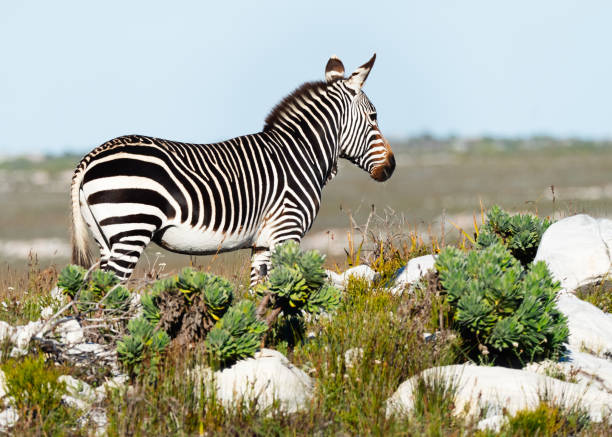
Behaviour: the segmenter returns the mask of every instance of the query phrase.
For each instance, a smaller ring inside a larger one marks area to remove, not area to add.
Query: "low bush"
[[[267,328],[266,323],[258,320],[255,313],[255,306],[251,301],[243,300],[232,306],[215,325],[208,334],[205,341],[206,350],[210,357],[211,363],[215,369],[229,365],[240,359],[253,356],[261,344],[262,337]]]
[[[234,300],[234,293],[232,283],[221,277],[187,268],[172,278],[157,281],[152,286],[142,297],[143,312],[144,317],[161,330],[166,331],[176,345],[183,345],[203,340],[215,324],[226,312]]]
[[[120,285],[118,277],[113,273],[100,270],[94,270],[88,276],[86,270],[79,266],[69,265],[60,272],[57,285],[65,294],[77,301],[77,308],[82,312],[89,312],[99,310],[125,310],[129,307],[131,294],[126,288]]]
[[[493,206],[487,214],[487,219],[485,225],[479,230],[478,237],[476,242],[479,248],[485,248],[497,243],[501,243],[510,250],[513,256],[525,266],[534,259],[543,234],[552,223],[546,218],[542,219],[530,214],[517,214],[512,216],[508,213],[497,206]]]
[[[445,248],[438,257],[435,266],[439,275],[439,280],[451,308],[455,326],[461,334],[470,357],[476,361],[506,364],[519,364],[547,358],[557,358],[563,351],[569,333],[566,318],[555,306],[555,296],[560,287],[558,282],[553,280],[545,264],[540,262],[531,265],[526,270],[501,243],[495,243],[480,251],[462,252],[454,248]]]
[[[612,313],[612,280],[607,279],[599,283],[590,284],[580,287],[576,291],[576,296],[596,306],[605,312]]]
[[[508,421],[501,429],[499,435],[504,436],[538,436],[549,437],[563,435],[577,435],[583,431],[587,431],[590,421],[588,414],[584,409],[578,407],[574,408],[564,408],[550,404],[546,402],[540,402],[536,409],[519,411],[508,419]]]
[[[212,365],[216,368],[229,365],[239,359],[252,356],[260,346],[262,337],[267,328],[266,324],[256,319],[254,303],[245,300],[234,303],[234,293],[232,284],[224,278],[187,268],[175,277],[156,281],[142,296],[143,315],[139,318],[131,321],[128,326],[129,335],[124,336],[118,343],[118,355],[120,360],[132,375],[155,373],[164,351],[170,343],[181,348],[198,343],[203,341]]]
[[[276,335],[277,341],[283,341],[283,332],[289,336],[284,339],[292,344],[303,338],[303,325],[302,321],[303,314],[308,313],[314,315],[335,310],[340,304],[340,291],[328,282],[326,273],[323,267],[325,256],[314,250],[302,252],[296,242],[290,241],[275,247],[271,257],[271,268],[268,280],[257,288],[258,294],[263,297],[259,310],[260,316],[264,315],[265,310],[269,307],[270,311],[266,319],[269,326],[275,325],[273,336]],[[281,320],[276,324],[278,315],[282,315]]]
[[[54,366],[47,366],[44,358],[41,354],[34,356],[30,355],[20,359],[14,358],[8,360],[1,365],[6,379],[6,393],[10,400],[21,416],[21,421],[33,429],[38,428],[40,432],[46,435],[53,434],[56,429],[60,429],[75,424],[76,415],[74,411],[62,403],[62,397],[66,392],[66,386],[64,382],[59,381],[60,371]]]
[[[131,320],[128,324],[128,332],[130,333],[117,342],[117,354],[120,361],[133,377],[140,373],[145,374],[154,374],[161,359],[162,354],[170,342],[170,338],[166,332],[155,327],[144,317],[140,317]]]

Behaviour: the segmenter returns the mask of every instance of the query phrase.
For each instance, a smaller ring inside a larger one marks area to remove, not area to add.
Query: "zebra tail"
[[[71,260],[72,264],[79,265],[88,268],[93,264],[94,260],[90,247],[88,236],[88,231],[86,223],[81,212],[80,193],[83,176],[83,165],[78,166],[73,176],[71,188],[71,201],[72,221],[71,234],[72,256]]]

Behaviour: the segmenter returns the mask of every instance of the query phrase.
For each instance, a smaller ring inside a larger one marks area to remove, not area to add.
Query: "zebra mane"
[[[324,81],[315,81],[309,82],[303,84],[283,99],[275,106],[266,118],[263,131],[268,131],[281,117],[285,112],[296,100],[314,90],[319,90],[326,87],[329,84]]]

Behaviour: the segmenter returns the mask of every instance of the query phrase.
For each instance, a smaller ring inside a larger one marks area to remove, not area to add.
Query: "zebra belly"
[[[252,246],[252,235],[248,234],[244,235],[233,234],[229,234],[217,231],[198,229],[182,224],[167,227],[161,234],[154,237],[154,241],[161,246],[171,251],[196,255],[205,255],[234,250]]]

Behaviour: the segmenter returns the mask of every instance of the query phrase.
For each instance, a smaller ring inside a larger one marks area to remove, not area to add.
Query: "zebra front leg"
[[[261,247],[254,247],[252,250],[250,283],[250,288],[252,288],[256,285],[264,280],[267,276],[269,272],[270,266],[270,262],[271,252],[269,248]]]

